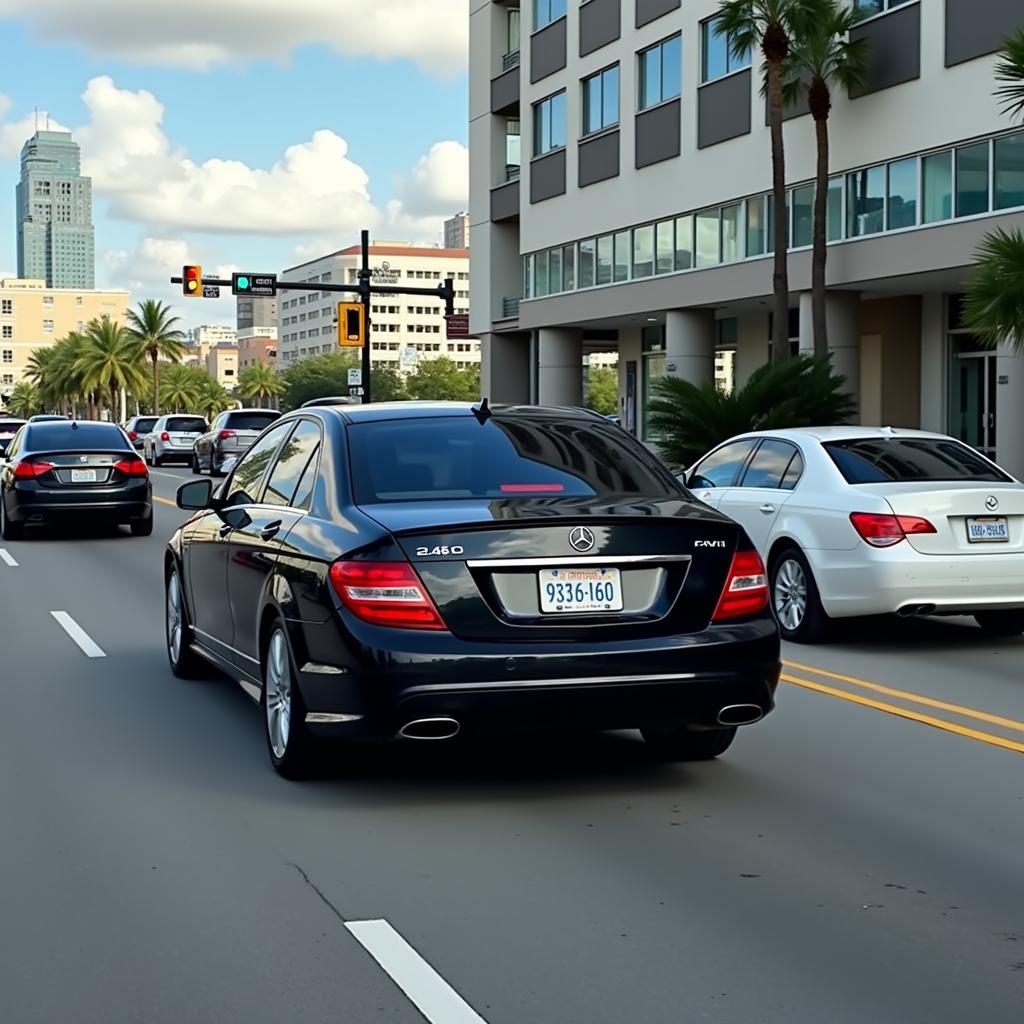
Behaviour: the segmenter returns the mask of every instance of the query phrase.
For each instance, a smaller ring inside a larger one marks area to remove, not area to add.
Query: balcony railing
[[[520,301],[520,297],[504,297],[502,301],[502,319],[511,319],[518,318]]]
[[[505,174],[505,179],[506,183],[514,181],[519,179],[521,174],[521,166],[517,164],[514,165],[510,164],[506,165]]]
[[[520,65],[520,50],[516,49],[505,54],[503,58],[503,72],[506,72]]]

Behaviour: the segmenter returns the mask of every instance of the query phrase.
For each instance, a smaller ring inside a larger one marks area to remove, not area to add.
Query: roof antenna
[[[483,397],[479,405],[472,408],[472,413],[480,424],[483,425],[491,418],[493,414],[487,397]]]

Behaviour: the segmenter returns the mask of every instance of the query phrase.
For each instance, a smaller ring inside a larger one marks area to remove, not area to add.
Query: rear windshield
[[[141,418],[135,421],[134,430],[139,433],[151,431],[157,421],[156,417],[151,418]]]
[[[894,482],[955,482],[960,481],[1009,482],[1010,478],[967,446],[950,439],[910,439],[863,438],[851,440],[824,443],[824,447],[847,482],[851,484],[864,484]]]
[[[357,504],[407,501],[482,498],[494,499],[628,496],[634,498],[662,498],[679,494],[678,485],[664,468],[624,431],[609,423],[531,418],[512,419],[495,416],[482,425],[472,416],[461,418],[407,419],[354,424],[348,430],[353,484]]]
[[[114,424],[90,422],[77,424],[67,421],[60,422],[32,424],[27,427],[24,447],[28,451],[40,451],[124,449],[127,445],[126,437],[118,426]]]
[[[206,421],[198,417],[189,417],[182,416],[178,417],[168,417],[166,430],[171,431],[187,433],[204,433],[207,428]]]
[[[6,420],[0,419],[0,434],[16,432],[24,423],[24,421],[18,420]]]
[[[231,429],[238,430],[261,431],[279,418],[281,414],[274,412],[237,412],[229,415],[227,426]]]

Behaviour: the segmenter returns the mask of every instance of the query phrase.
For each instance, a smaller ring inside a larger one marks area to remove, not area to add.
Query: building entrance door
[[[995,352],[971,350],[968,340],[955,339],[951,373],[950,433],[993,460],[996,456],[997,432],[997,356]]]

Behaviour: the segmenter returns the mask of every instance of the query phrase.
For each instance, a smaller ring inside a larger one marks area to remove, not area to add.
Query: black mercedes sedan
[[[7,540],[21,538],[26,526],[100,522],[113,525],[129,525],[133,536],[149,536],[152,532],[152,490],[148,470],[121,428],[114,423],[64,420],[28,422],[15,434],[0,465],[0,535]]]
[[[635,438],[600,416],[574,409],[486,405],[421,403],[309,407],[288,414],[264,431],[216,491],[210,480],[188,482],[178,490],[178,506],[197,512],[172,538],[165,556],[166,640],[172,672],[185,678],[201,672],[204,659],[233,676],[262,708],[270,759],[282,776],[301,777],[323,739],[446,740],[458,735],[548,729],[639,729],[657,754],[671,759],[707,759],[725,752],[739,727],[761,720],[772,708],[780,670],[778,629],[769,610],[764,566],[740,526],[698,502]]]

